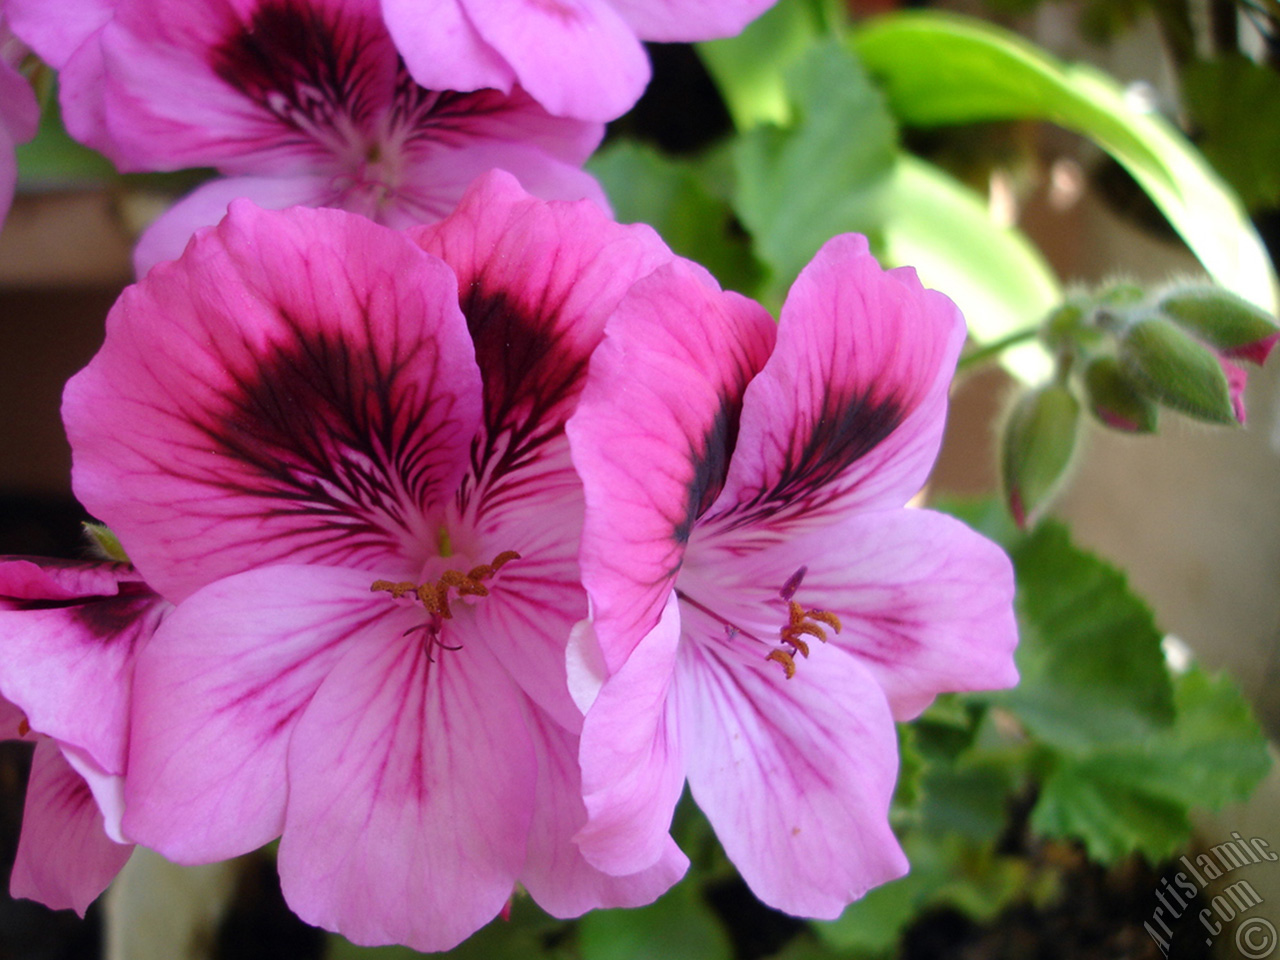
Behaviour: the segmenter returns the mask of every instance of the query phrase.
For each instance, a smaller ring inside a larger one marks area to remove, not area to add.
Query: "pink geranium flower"
[[[129,836],[182,863],[223,859],[280,837],[279,865],[285,896],[300,916],[363,943],[403,942],[423,951],[447,948],[499,913],[518,881],[557,916],[650,901],[677,878],[687,862],[673,845],[632,876],[610,877],[587,865],[570,839],[586,820],[575,757],[581,716],[569,696],[564,667],[565,638],[587,609],[576,560],[583,501],[563,432],[607,316],[633,281],[674,258],[649,228],[617,226],[594,203],[549,204],[530,198],[504,173],[483,177],[445,222],[406,235],[340,211],[296,209],[277,214],[239,203],[214,230],[200,232],[180,260],[154,268],[111,312],[103,351],[68,386],[65,404],[78,495],[119,534],[138,566],[178,606],[138,661],[124,828]]]
[[[640,870],[665,848],[672,811],[685,780],[743,877],[763,901],[793,914],[831,918],[867,889],[902,874],[908,866],[886,820],[897,767],[894,721],[917,715],[939,691],[1000,688],[1015,683],[1012,565],[998,548],[947,516],[902,506],[922,485],[939,446],[951,373],[966,330],[955,305],[904,270],[882,272],[860,236],[829,241],[792,287],[778,326],[753,302],[712,288],[677,264],[637,283],[611,320],[568,434],[587,501],[581,565],[594,619],[578,628],[572,659],[577,696],[588,709],[580,748],[589,823],[578,837],[589,860],[608,871]]]
[[[231,200],[243,196],[264,207],[279,209],[296,204],[341,207],[398,228],[438,219],[451,210],[473,178],[494,167],[511,171],[530,192],[545,198],[606,200],[596,181],[578,168],[600,141],[602,125],[552,117],[519,88],[457,92],[447,86],[424,89],[409,77],[382,21],[377,0],[198,0],[177,4],[162,0],[118,0],[114,3],[75,0],[74,7],[92,6],[101,16],[80,21],[94,27],[78,46],[68,66],[94,55],[100,63],[95,70],[68,71],[63,78],[64,100],[91,101],[106,131],[79,136],[105,152],[123,170],[168,170],[209,165],[230,176],[204,185],[172,208],[142,238],[134,258],[140,274],[160,260],[176,258],[196,227],[218,222]],[[43,43],[60,51],[72,43],[49,25],[67,12],[68,0],[60,0],[24,17],[28,36],[58,35],[63,43]]]
[[[35,135],[39,119],[39,108],[33,90],[16,68],[26,50],[15,40],[6,23],[5,16],[0,12],[0,226],[4,221],[11,205],[17,180],[17,169],[14,152],[17,145],[31,139]]]
[[[510,91],[518,83],[553,114],[593,120],[611,120],[623,114],[638,100],[648,82],[651,70],[640,40],[691,42],[735,35],[776,0],[381,0],[387,22],[413,76],[425,86],[458,89],[496,88]]]
[[[125,863],[132,849],[120,836],[121,791],[127,748],[127,725],[134,659],[169,609],[126,564],[5,558],[0,559],[0,738],[36,740],[20,842],[11,880],[11,894],[83,913]]]

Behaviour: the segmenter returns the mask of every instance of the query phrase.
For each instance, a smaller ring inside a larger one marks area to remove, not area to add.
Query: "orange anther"
[[[767,655],[766,659],[781,663],[784,667],[786,679],[790,679],[795,675],[796,667],[793,656],[782,649],[774,649]]]
[[[788,628],[784,628],[781,632],[781,637],[782,641],[794,647],[796,652],[808,659],[810,651],[808,644],[800,638],[799,633],[794,633]]]
[[[804,608],[797,602],[792,599],[789,603],[789,621],[791,626],[796,626],[803,622],[805,618],[805,613]]]
[[[816,620],[826,624],[835,632],[839,633],[842,628],[841,621],[834,612],[822,610],[814,609],[806,612],[806,617],[812,620]]]
[[[24,737],[31,732],[31,727],[25,715],[20,721],[18,725],[18,733],[19,737]]]
[[[500,553],[493,559],[491,566],[495,574],[502,566],[511,561],[521,559],[521,555],[517,552],[512,550],[508,550]]]
[[[794,635],[805,634],[812,636],[825,643],[827,640],[826,632],[819,626],[810,622],[805,622],[800,624],[787,628],[787,632]]]

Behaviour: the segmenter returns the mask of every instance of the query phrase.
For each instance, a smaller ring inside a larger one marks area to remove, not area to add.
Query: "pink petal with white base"
[[[688,778],[693,797],[711,823],[726,852],[757,897],[770,906],[796,915],[830,919],[872,887],[905,874],[908,864],[888,824],[888,810],[897,771],[896,735],[889,709],[875,681],[854,659],[835,649],[818,649],[789,681],[764,660],[742,657],[737,650],[716,643],[683,644],[675,688]]]
[[[525,728],[520,691],[485,647],[484,637],[449,635],[462,649],[430,649],[417,632],[401,637],[397,630],[353,645],[308,706],[289,747],[289,806],[278,858],[282,885],[289,906],[305,921],[340,931],[358,945],[402,943],[421,951],[449,949],[498,913],[510,896],[523,865],[537,775],[533,748]]]
[[[480,0],[462,0],[462,4],[477,33],[512,66],[518,82],[552,114],[598,121],[612,120],[631,108],[643,92],[651,73],[646,53],[632,30],[606,0],[518,0],[515,4]]]
[[[585,484],[587,507],[582,553],[584,584],[593,597],[595,626],[607,664],[616,670],[642,635],[653,627],[682,561],[684,548],[698,519],[718,495],[737,436],[737,421],[747,383],[766,361],[773,343],[774,325],[763,308],[739,296],[717,290],[682,263],[667,267],[634,286],[611,320],[607,338],[593,356],[587,389],[568,430],[575,464]]]
[[[10,895],[36,900],[54,909],[73,909],[81,916],[123,867],[134,848],[111,841],[104,832],[103,818],[84,779],[65,761],[54,741],[44,737],[37,743],[28,784],[22,831],[10,881]]]
[[[631,876],[613,876],[591,867],[572,838],[586,822],[577,755],[579,738],[534,712],[528,721],[537,749],[539,769],[534,819],[530,829],[528,857],[520,880],[543,909],[557,917],[573,917],[595,908],[635,907],[650,903],[681,878],[688,866],[688,859],[668,837],[665,851],[655,865]]]
[[[698,569],[716,571],[703,590],[692,584],[685,588],[692,595],[716,597],[718,614],[777,642],[779,628],[788,622],[787,605],[778,597],[777,588],[793,578],[793,599],[804,607],[836,614],[841,630],[814,620],[826,634],[828,643],[855,656],[882,688],[897,721],[915,718],[940,692],[999,689],[1018,682],[1012,654],[1018,640],[1012,606],[1014,583],[1011,562],[1001,549],[951,517],[929,511],[899,509],[851,515],[828,528],[783,542],[756,545],[726,535],[720,549],[714,540],[697,546]],[[798,674],[811,668],[797,657]],[[762,661],[769,649],[762,647],[755,652]],[[782,679],[781,664],[768,665]],[[811,648],[819,646],[817,638],[806,637]]]
[[[285,774],[288,745],[298,720],[338,660],[351,645],[383,643],[416,623],[412,615],[370,592],[371,576],[358,571],[324,567],[276,566],[221,580],[191,596],[175,610],[138,659],[126,796],[125,834],[178,862],[207,862],[246,853],[281,834],[289,785]]]
[[[940,446],[949,382],[966,333],[962,317],[950,299],[922,287],[912,270],[883,271],[869,252],[865,237],[845,234],[828,242],[798,277],[783,308],[775,353],[747,390],[742,409],[741,430],[723,493],[708,515],[733,514],[735,524],[765,521],[776,527],[825,525],[845,510],[901,506],[922,487]]]
[[[621,877],[651,868],[669,853],[671,819],[683,788],[684,772],[681,723],[676,714],[672,686],[681,630],[680,609],[672,594],[655,629],[642,639],[629,659],[602,687],[584,721],[580,754],[584,797],[589,819],[576,838],[588,863]]]
[[[176,601],[218,577],[272,562],[321,562],[381,570],[393,555],[417,570],[437,533],[427,517],[458,485],[480,414],[480,381],[450,270],[395,232],[341,211],[295,208],[280,214],[237,203],[218,228],[199,234],[181,261],[159,265],[122,296],[109,317],[106,341],[98,356],[67,385],[63,413],[73,451],[73,482],[82,503],[130,544],[132,560],[159,592]]]

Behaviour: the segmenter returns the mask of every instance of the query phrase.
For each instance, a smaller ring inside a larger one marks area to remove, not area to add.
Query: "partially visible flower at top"
[[[8,27],[4,14],[4,7],[0,4],[0,226],[4,222],[12,201],[17,179],[17,169],[14,152],[17,145],[31,139],[35,135],[39,118],[39,109],[34,91],[16,67],[25,53],[25,48],[15,38]]]
[[[499,913],[518,881],[553,915],[649,902],[676,880],[688,863],[672,844],[633,876],[608,876],[587,865],[570,839],[585,821],[576,756],[581,717],[568,693],[564,655],[567,633],[587,611],[576,562],[583,498],[563,433],[606,318],[631,283],[674,257],[649,228],[618,226],[594,203],[546,203],[524,194],[508,174],[482,176],[448,220],[405,234],[337,210],[263,211],[241,201],[218,227],[199,232],[179,261],[160,265],[123,295],[109,318],[103,351],[68,385],[64,407],[78,496],[119,535],[139,569],[178,606],[140,656],[136,678],[124,825],[126,835],[181,863],[225,859],[281,836],[278,861],[285,898],[301,917],[365,944],[399,941],[421,950],[447,949]]]
[[[509,170],[532,194],[550,199],[590,199],[606,204],[600,185],[579,167],[600,141],[602,125],[552,117],[520,89],[458,92],[448,88],[423,89],[409,76],[382,21],[377,0],[193,0],[119,0],[114,4],[76,0],[75,6],[91,6],[107,16],[74,55],[84,58],[93,50],[104,69],[63,74],[63,98],[96,102],[103,132],[74,131],[128,172],[210,166],[231,177],[206,183],[171,209],[143,236],[134,258],[140,275],[157,261],[176,258],[196,227],[218,222],[232,199],[246,197],[263,207],[279,209],[296,204],[345,208],[397,228],[435,220],[450,212],[474,177],[494,167]],[[46,3],[45,20],[56,20],[71,0]]]
[[[523,87],[553,114],[600,121],[612,120],[629,110],[643,93],[651,72],[641,41],[690,42],[736,35],[776,0],[381,0],[388,26],[414,77],[425,86],[464,89]]]
[[[127,725],[134,659],[170,609],[127,564],[0,557],[0,739],[28,739],[36,742],[19,845],[10,884],[12,896],[32,898],[56,909],[71,908],[82,914],[122,867],[133,848],[121,837],[122,783],[127,747]]]
[[[583,398],[567,429],[587,500],[581,567],[594,614],[571,643],[571,682],[586,713],[580,753],[589,822],[578,837],[586,857],[605,870],[640,870],[665,848],[673,809],[685,781],[746,882],[765,903],[794,914],[831,918],[872,886],[900,876],[908,867],[886,818],[897,769],[895,721],[915,717],[939,692],[1007,687],[1016,681],[1012,567],[1004,552],[951,517],[903,506],[922,486],[939,448],[952,370],[966,331],[956,307],[940,293],[923,289],[912,270],[882,271],[859,236],[831,240],[794,283],[776,327],[764,309],[672,265],[637,283],[616,312],[593,359]]]

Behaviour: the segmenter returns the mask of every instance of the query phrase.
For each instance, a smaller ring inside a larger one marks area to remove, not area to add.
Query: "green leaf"
[[[1163,118],[1131,104],[1120,83],[1087,65],[1066,65],[1016,35],[973,19],[934,13],[909,13],[880,18],[854,36],[854,45],[868,70],[883,83],[892,111],[902,123],[925,126],[1002,119],[1028,118],[1049,120],[1092,139],[1123,165],[1145,190],[1208,270],[1220,283],[1264,309],[1275,310],[1276,280],[1267,253],[1238,198],[1180,133]]]
[[[35,138],[16,147],[15,152],[21,186],[41,189],[60,188],[112,180],[118,176],[112,164],[99,154],[72,139],[64,129],[57,104],[56,92],[51,91],[45,103]]]
[[[721,923],[701,897],[698,885],[687,881],[677,885],[649,906],[630,910],[600,910],[587,914],[578,923],[579,949],[582,960],[668,960],[673,957],[695,957],[699,960],[730,960],[733,954],[728,936]]]
[[[717,173],[710,160],[677,160],[639,143],[622,141],[606,147],[592,158],[587,169],[603,183],[619,222],[651,224],[674,251],[707,267],[725,288],[750,294],[759,286],[764,271],[751,253],[749,240],[743,234],[726,199],[716,196],[709,183]]]
[[[733,205],[753,239],[757,256],[772,269],[773,292],[781,294],[824,242],[837,233],[852,231],[874,233],[882,220],[882,198],[895,158],[896,131],[882,99],[852,56],[836,42],[829,41],[815,47],[787,73],[788,90],[795,105],[795,121],[790,127],[760,126],[742,135],[732,147],[736,180]]]
[[[1245,204],[1251,208],[1280,205],[1280,76],[1274,71],[1237,54],[1219,60],[1192,62],[1181,77],[1186,106],[1200,130],[1199,146],[1218,171],[1239,191]]]
[[[785,125],[792,120],[792,106],[787,93],[785,71],[805,54],[826,32],[826,24],[837,22],[838,0],[790,0],[775,4],[737,36],[698,44],[700,56],[714,79],[738,129],[744,131],[762,123]]]
[[[1175,691],[1176,721],[1172,726],[1149,737],[1100,749],[1091,755],[1078,758],[1062,757],[1045,783],[1032,817],[1032,826],[1050,836],[1080,837],[1094,858],[1111,861],[1136,850],[1155,860],[1166,858],[1189,840],[1191,809],[1215,810],[1247,798],[1271,768],[1265,738],[1237,686],[1226,676],[1213,676],[1197,668],[1178,678]]]
[[[1141,852],[1155,863],[1166,859],[1188,841],[1191,830],[1185,806],[1150,796],[1131,786],[1101,777],[1086,764],[1065,762],[1046,777],[1030,822],[1033,829],[1045,836],[1081,840],[1092,858],[1103,863],[1113,862],[1133,852]]]
[[[1041,319],[1062,301],[1064,294],[1056,276],[1032,242],[1018,229],[996,224],[983,197],[935,166],[906,154],[898,155],[883,198],[885,214],[883,229],[885,259],[889,264],[914,266],[924,284],[942,291],[955,301],[966,318],[970,336],[979,343],[992,343]],[[1031,344],[1005,351],[1001,363],[1026,383],[1046,380],[1052,367],[1048,357],[1038,345]]]
[[[1145,603],[1129,590],[1124,575],[1095,556],[1073,546],[1063,525],[1046,521],[1012,551],[1017,578],[1020,642],[1016,657],[1022,680],[1013,690],[990,695],[990,699],[1012,711],[1035,738],[1064,751],[1087,754],[1108,743],[1140,739],[1168,726],[1173,716],[1172,691],[1161,648],[1161,636]]]

